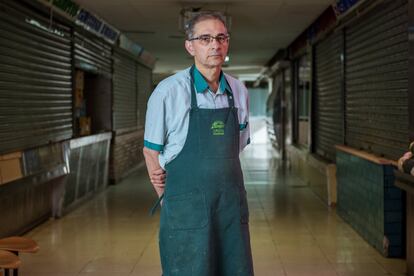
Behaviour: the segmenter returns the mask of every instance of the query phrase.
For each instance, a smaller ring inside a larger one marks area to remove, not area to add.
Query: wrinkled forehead
[[[196,23],[194,26],[194,34],[197,35],[209,34],[212,35],[223,34],[227,34],[227,30],[223,23],[220,20],[216,19],[206,19]]]

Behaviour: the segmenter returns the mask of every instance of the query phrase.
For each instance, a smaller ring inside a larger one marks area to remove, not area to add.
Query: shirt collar
[[[207,82],[203,76],[196,67],[195,65],[194,68],[194,80],[195,88],[197,93],[202,93],[206,91],[209,87]],[[219,87],[220,87],[219,91],[222,95],[225,91],[232,93],[231,89],[227,82],[223,72],[221,72],[220,75]]]

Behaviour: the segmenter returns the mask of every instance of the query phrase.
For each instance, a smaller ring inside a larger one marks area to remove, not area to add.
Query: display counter
[[[19,234],[23,233],[51,217],[60,217],[78,204],[106,187],[108,183],[108,173],[109,155],[112,133],[102,133],[69,140],[18,152],[0,156],[0,200],[1,204],[0,213],[1,220],[0,229],[0,237]]]

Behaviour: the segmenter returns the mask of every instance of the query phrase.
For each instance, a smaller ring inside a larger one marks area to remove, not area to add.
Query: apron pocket
[[[184,194],[169,196],[165,198],[164,206],[166,214],[167,219],[167,223],[170,228],[174,230],[187,230],[203,228],[207,225],[208,221],[207,215],[206,202],[204,194],[198,190],[190,192]]]

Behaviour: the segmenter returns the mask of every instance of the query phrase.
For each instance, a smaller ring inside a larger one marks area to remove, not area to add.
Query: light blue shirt
[[[160,152],[159,158],[159,162],[162,168],[174,159],[183,148],[187,135],[189,123],[189,112],[191,108],[191,88],[190,67],[161,81],[151,95],[148,102],[147,107],[144,140],[144,146]],[[229,107],[226,93],[232,93],[234,99],[235,105],[238,109],[238,114],[240,133],[240,152],[250,141],[250,134],[248,122],[249,104],[248,91],[242,82],[224,73],[221,74],[218,91],[214,93],[210,90],[208,84],[199,71],[195,67],[194,74],[194,83],[196,91],[197,103],[199,108],[213,109]]]

